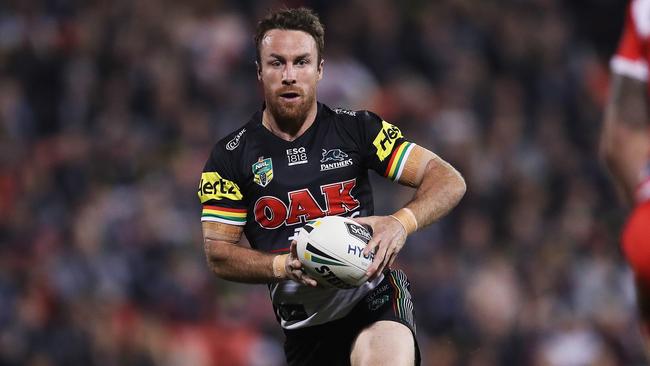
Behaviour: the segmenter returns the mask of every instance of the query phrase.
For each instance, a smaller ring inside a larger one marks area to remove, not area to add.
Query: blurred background
[[[283,365],[282,340],[265,285],[242,285],[218,280],[205,265],[196,192],[201,169],[214,142],[244,123],[261,104],[260,88],[255,79],[253,33],[257,20],[280,2],[220,0],[89,0],[3,0],[0,4],[0,366],[107,365]],[[333,106],[371,110],[401,127],[407,138],[440,154],[464,173],[469,191],[459,207],[438,223],[411,236],[398,261],[410,277],[416,304],[419,341],[425,365],[644,365],[631,275],[619,251],[618,236],[625,214],[597,156],[598,137],[608,82],[608,59],[614,51],[622,25],[625,0],[287,1],[286,6],[313,6],[326,26],[325,76],[319,87],[319,99]],[[390,213],[409,199],[413,191],[376,179],[376,212]]]

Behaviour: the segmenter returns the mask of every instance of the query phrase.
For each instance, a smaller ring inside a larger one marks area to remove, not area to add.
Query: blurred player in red
[[[650,90],[648,83],[650,56],[650,0],[631,0],[626,13],[625,25],[616,55],[611,60],[612,79],[610,85],[610,96],[606,109],[601,144],[601,152],[609,169],[625,198],[633,207],[622,234],[622,249],[634,273],[636,282],[638,302],[643,324],[643,331],[647,339],[650,329],[650,151],[649,104],[648,99]]]

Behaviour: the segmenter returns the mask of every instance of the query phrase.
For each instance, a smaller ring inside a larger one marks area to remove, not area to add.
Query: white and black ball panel
[[[330,216],[311,221],[301,228],[296,238],[298,256],[303,265],[305,272],[319,282],[323,287],[352,288],[362,285],[367,279],[365,273],[374,258],[374,252],[367,256],[362,255],[363,250],[371,238],[370,232],[363,226],[347,218],[336,216]]]

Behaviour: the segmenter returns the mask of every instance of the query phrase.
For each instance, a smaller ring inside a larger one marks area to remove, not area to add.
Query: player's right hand
[[[372,281],[380,275],[386,267],[390,268],[404,245],[406,240],[407,234],[405,229],[396,218],[388,216],[370,216],[366,217],[359,217],[353,218],[358,224],[371,226],[372,232],[372,238],[363,251],[364,257],[374,251],[375,255],[372,263],[368,268],[366,274],[368,277],[368,281]]]
[[[302,264],[298,258],[297,251],[297,245],[296,241],[292,241],[290,248],[290,252],[286,259],[285,264],[285,268],[287,275],[288,279],[292,280],[311,287],[316,287],[317,283],[314,279],[306,274],[302,268]]]

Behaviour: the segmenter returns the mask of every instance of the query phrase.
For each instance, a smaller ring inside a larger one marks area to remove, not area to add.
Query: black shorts
[[[369,325],[382,320],[395,321],[406,325],[411,331],[414,337],[416,366],[420,364],[420,353],[415,336],[416,332],[413,304],[410,293],[410,284],[405,274],[400,270],[392,270],[384,272],[385,277],[379,285],[360,300],[348,315],[343,318],[320,325],[293,330],[284,330],[286,336],[285,351],[288,365],[350,365],[350,358],[352,345],[358,334]]]

